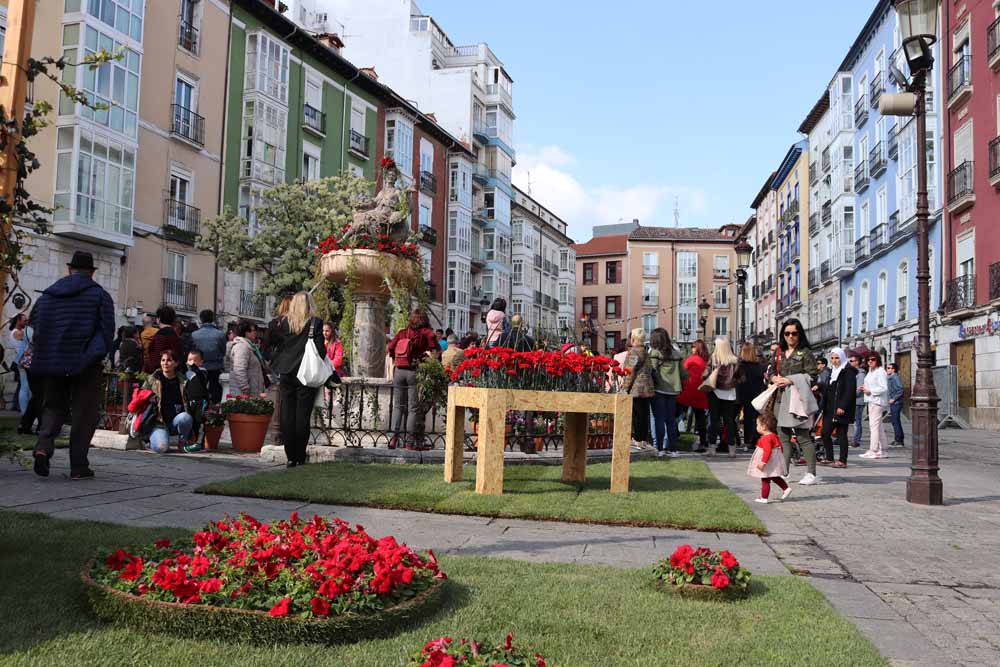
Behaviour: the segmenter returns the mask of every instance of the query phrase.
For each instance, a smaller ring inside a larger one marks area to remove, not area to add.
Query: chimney
[[[363,67],[358,70],[363,73],[372,79],[378,82],[378,75],[374,67]]]
[[[431,120],[436,124],[438,123],[436,116],[433,112],[430,112],[424,115]]]
[[[318,41],[337,53],[344,47],[344,43],[338,35],[334,33],[322,33],[315,36]]]

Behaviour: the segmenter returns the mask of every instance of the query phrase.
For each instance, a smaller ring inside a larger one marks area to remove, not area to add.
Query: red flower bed
[[[508,634],[500,646],[489,648],[478,642],[466,639],[454,640],[450,637],[444,637],[428,642],[419,653],[411,657],[407,667],[548,667],[548,663],[540,654],[516,648],[513,644],[513,634]]]
[[[628,373],[616,361],[604,356],[586,356],[574,353],[536,351],[532,352],[517,352],[508,348],[494,347],[489,349],[473,348],[465,349],[465,359],[452,371],[451,380],[467,386],[512,389],[606,393],[612,390],[611,377],[619,377]]]
[[[748,590],[751,577],[750,573],[741,567],[734,555],[726,550],[714,551],[706,547],[693,548],[689,545],[682,545],[666,560],[660,561],[654,568],[654,575],[658,581],[668,583],[676,588],[682,588],[690,586],[700,586],[711,587],[720,591],[742,594]]]
[[[261,611],[275,617],[320,618],[345,614],[372,614],[411,598],[432,586],[436,579],[444,579],[432,551],[423,556],[391,537],[376,539],[368,535],[361,526],[353,528],[339,518],[328,521],[315,515],[310,521],[302,521],[294,512],[288,520],[265,524],[248,515],[211,523],[194,535],[191,543],[175,544],[163,539],[141,549],[115,551],[102,557],[91,572],[92,580],[144,600]]]
[[[393,240],[386,234],[371,235],[363,234],[353,240],[347,245],[342,245],[336,237],[332,235],[321,241],[315,251],[317,255],[321,256],[333,251],[355,249],[366,249],[396,255],[402,258],[416,260],[420,258],[419,251],[415,243],[399,242]],[[350,228],[348,224],[342,232],[346,233]]]

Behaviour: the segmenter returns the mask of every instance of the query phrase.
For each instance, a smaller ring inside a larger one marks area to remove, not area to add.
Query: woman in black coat
[[[764,367],[759,358],[756,346],[752,343],[747,342],[742,345],[740,356],[740,361],[737,372],[737,385],[736,390],[738,406],[742,409],[743,435],[745,448],[752,452],[756,446],[759,436],[756,426],[756,420],[759,413],[753,406],[751,402],[765,390]]]
[[[847,356],[843,348],[835,348],[831,351],[829,359],[831,374],[828,383],[822,385],[823,399],[823,415],[822,438],[826,456],[826,465],[833,460],[833,442],[832,437],[835,433],[839,449],[839,459],[831,464],[836,468],[845,468],[847,464],[848,450],[848,426],[854,422],[856,399],[856,391],[857,371],[847,361]]]

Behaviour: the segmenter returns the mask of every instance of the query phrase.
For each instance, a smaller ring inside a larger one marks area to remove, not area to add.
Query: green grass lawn
[[[561,482],[562,466],[549,465],[513,465],[505,468],[504,496],[486,496],[475,493],[475,466],[465,466],[465,480],[454,484],[444,483],[442,465],[421,465],[327,463],[253,475],[199,487],[198,492],[236,496],[299,500],[329,504],[356,505],[455,514],[559,520],[577,522],[688,528],[734,532],[764,532],[764,525],[733,492],[717,480],[701,460],[662,459],[636,462],[631,465],[631,490],[628,494],[610,495],[610,464],[595,464],[587,466],[587,480],[583,485]]]
[[[102,548],[146,543],[159,537],[183,537],[184,531],[169,529],[139,529],[92,522],[54,520],[39,514],[0,513],[0,665],[162,665],[173,667],[220,665],[310,665],[338,667],[401,667],[406,656],[430,639],[445,635],[473,637],[498,643],[510,629],[519,641],[541,652],[558,667],[660,667],[672,665],[802,665],[806,655],[809,665],[887,665],[870,643],[805,582],[794,577],[756,578],[753,597],[728,604],[680,599],[651,588],[647,570],[621,570],[605,567],[539,564],[485,558],[443,557],[440,563],[450,576],[448,605],[422,625],[388,638],[341,646],[290,646],[260,647],[216,641],[191,641],[164,635],[141,635],[98,622],[88,611],[78,576],[80,565]]]

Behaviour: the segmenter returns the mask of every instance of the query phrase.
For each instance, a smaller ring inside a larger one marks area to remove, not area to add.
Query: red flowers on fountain
[[[383,170],[392,169],[397,169],[397,165],[394,160],[392,156],[386,155],[380,162],[380,166]]]
[[[358,237],[352,239],[349,245],[342,245],[336,237],[332,235],[321,241],[315,251],[316,254],[321,256],[333,251],[353,249],[367,249],[395,255],[407,259],[418,260],[420,256],[416,243],[399,242],[392,240],[387,234],[379,234],[375,236],[363,234]],[[350,225],[344,228],[344,234],[350,229]]]
[[[479,642],[467,639],[456,640],[446,636],[428,642],[419,653],[411,657],[407,667],[547,667],[547,662],[541,655],[516,648],[513,643],[513,636],[510,632],[501,646],[490,648]]]
[[[517,352],[508,348],[495,347],[490,349],[472,348],[465,350],[465,359],[452,371],[451,380],[467,386],[512,389],[604,393],[612,390],[611,378],[628,374],[616,361],[604,356],[586,356],[575,353],[565,354],[545,351]]]
[[[272,524],[263,523],[248,515],[211,523],[193,536],[193,544],[177,546],[165,539],[133,552],[120,549],[107,555],[95,569],[94,579],[113,588],[150,600],[260,610],[275,616],[323,617],[354,613],[370,613],[394,605],[428,588],[435,579],[445,579],[432,551],[423,556],[391,537],[373,538],[360,525],[353,528],[339,518],[328,521],[315,515],[310,521],[302,521],[294,512],[289,519]]]
[[[715,551],[705,547],[694,548],[689,545],[682,545],[666,560],[660,561],[654,568],[654,577],[675,587],[692,586],[710,586],[719,590],[731,590],[742,593],[748,590],[751,576],[749,572],[741,567],[735,556],[729,550]]]

